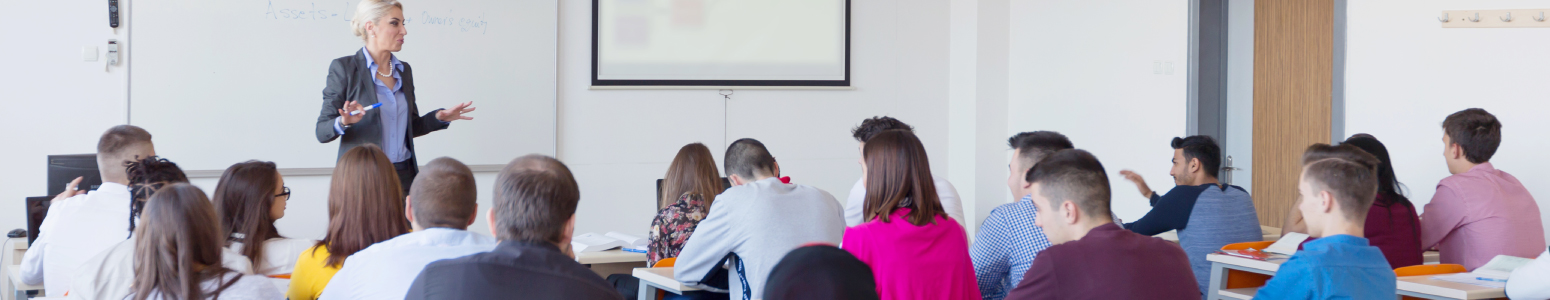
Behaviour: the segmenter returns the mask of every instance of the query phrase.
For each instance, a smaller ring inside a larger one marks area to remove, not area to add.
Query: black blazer
[[[323,91],[323,101],[320,114],[316,122],[316,135],[319,143],[327,143],[341,137],[334,129],[335,119],[341,116],[338,112],[347,101],[354,100],[364,107],[378,103],[372,72],[366,62],[366,53],[362,50],[358,50],[355,55],[338,58],[332,61],[327,78],[327,85]],[[341,156],[353,147],[369,144],[381,145],[383,134],[382,121],[378,114],[384,110],[374,109],[366,113],[360,122],[345,130],[338,153]],[[437,130],[445,129],[449,126],[434,117],[438,109],[417,118],[411,118],[405,140],[405,145],[412,155],[408,161],[417,170],[413,139]],[[409,63],[401,61],[403,68],[401,72],[402,88],[410,117],[419,115],[415,99],[412,71]]]
[[[563,253],[554,244],[513,241],[501,241],[495,248],[488,252],[432,262],[422,269],[407,291],[405,300],[435,299],[440,300],[481,299],[567,299],[590,300],[623,300],[622,296],[599,275]]]

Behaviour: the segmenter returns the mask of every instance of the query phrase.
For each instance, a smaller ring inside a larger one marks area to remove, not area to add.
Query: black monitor
[[[49,207],[51,203],[52,197],[48,196],[41,196],[37,197],[27,197],[25,201],[26,208],[27,236],[28,243],[30,246],[38,236],[41,224],[46,216]]]
[[[663,184],[664,180],[662,179],[656,179],[656,199],[662,199]],[[726,177],[722,177],[723,186],[723,190],[728,189],[732,186],[728,178]]]
[[[96,154],[73,154],[69,155],[48,155],[47,184],[47,195],[57,195],[63,192],[66,186],[77,177],[85,177],[77,188],[81,190],[94,190],[103,183],[97,165]]]

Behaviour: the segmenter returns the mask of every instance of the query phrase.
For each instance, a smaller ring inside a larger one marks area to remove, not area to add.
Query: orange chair
[[[1468,271],[1464,266],[1457,264],[1446,264],[1424,265],[1419,265],[1403,267],[1394,270],[1398,277],[1431,275],[1442,274],[1463,273]],[[1408,300],[1413,299],[1424,299],[1415,297],[1403,296],[1402,299]]]
[[[665,258],[658,261],[652,266],[653,268],[668,267],[673,267],[676,261],[676,257],[672,258]],[[663,299],[668,292],[659,290],[655,300]]]
[[[270,275],[266,276],[269,278],[278,279],[291,279],[291,274],[287,273],[289,274],[278,274]]]
[[[1257,287],[1263,286],[1272,276],[1262,274],[1229,269],[1225,283],[1226,289]],[[1225,245],[1220,249],[1224,251],[1237,250],[1241,250],[1251,248],[1262,250],[1268,247],[1276,241],[1261,241],[1259,242],[1246,242]]]

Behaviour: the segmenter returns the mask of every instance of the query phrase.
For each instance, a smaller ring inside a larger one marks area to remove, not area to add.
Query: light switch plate
[[[81,49],[81,57],[84,61],[89,62],[93,62],[98,61],[99,56],[98,53],[98,48],[95,46],[83,46]]]

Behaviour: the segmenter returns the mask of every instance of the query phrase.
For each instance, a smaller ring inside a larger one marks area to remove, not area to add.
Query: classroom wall
[[[5,46],[0,46],[0,66],[5,66],[0,82],[0,101],[7,110],[7,116],[0,119],[0,140],[6,141],[6,147],[0,147],[0,171],[0,222],[0,232],[26,227],[23,199],[30,196],[43,196],[46,192],[46,154],[94,153],[98,135],[110,127],[123,123],[128,113],[126,68],[129,49],[122,48],[120,66],[105,70],[108,38],[128,42],[129,13],[123,14],[117,34],[107,25],[105,1],[0,1],[0,36]],[[98,60],[93,62],[82,61],[81,46],[98,46]]]
[[[1550,117],[1550,104],[1543,88],[1550,79],[1550,58],[1542,50],[1550,46],[1550,30],[1535,28],[1442,29],[1436,19],[1442,10],[1542,8],[1544,1],[1507,1],[1376,0],[1349,2],[1346,133],[1370,133],[1386,144],[1400,181],[1408,188],[1408,196],[1418,207],[1429,202],[1439,181],[1449,175],[1442,157],[1442,120],[1451,113],[1471,107],[1483,108],[1496,115],[1503,124],[1501,145],[1491,161],[1498,169],[1516,176],[1538,200],[1542,218],[1550,214],[1550,161],[1542,155],[1550,146]]]

